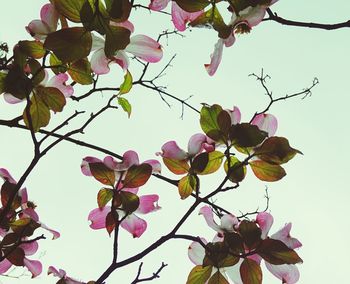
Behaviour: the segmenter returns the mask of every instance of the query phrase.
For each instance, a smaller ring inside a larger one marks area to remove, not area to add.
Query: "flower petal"
[[[166,8],[170,0],[151,0],[151,4],[150,2],[149,7],[151,10],[158,11],[162,10]]]
[[[267,114],[263,113],[256,116],[254,118],[251,123],[252,124],[258,126],[259,129],[264,131],[267,132],[269,137],[273,136],[276,132],[278,124],[277,119],[276,117],[271,114]]]
[[[50,4],[45,4],[41,9],[40,14],[41,20],[46,23],[49,29],[49,33],[50,32],[56,31],[57,27],[58,19],[59,19],[59,15],[54,6],[54,5]]]
[[[127,20],[127,21],[116,23],[118,22],[115,22],[111,21],[110,24],[112,26],[122,27],[128,29],[132,34],[134,31],[134,26],[131,22]]]
[[[125,52],[126,51],[120,50],[114,55],[113,60],[113,62],[117,63],[121,68],[122,66],[123,71],[127,72],[125,71],[128,69],[129,65],[129,59]]]
[[[24,258],[24,264],[32,274],[32,278],[33,278],[41,274],[42,270],[42,265],[40,261],[34,260],[30,260],[26,258]]]
[[[12,265],[12,263],[6,259],[5,259],[1,261],[0,264],[0,274],[2,274],[8,271]]]
[[[66,73],[61,73],[59,74],[54,76],[46,83],[46,87],[52,87],[56,88],[61,91],[62,94],[66,97],[70,97],[74,92],[74,90],[72,86],[68,85],[66,85],[66,81],[70,78],[69,77]]]
[[[158,204],[159,196],[154,194],[152,195],[147,195],[139,196],[139,206],[137,210],[138,213],[146,214],[160,209],[162,207],[158,206]]]
[[[21,248],[22,248],[26,256],[31,255],[32,255],[37,252],[38,248],[38,244],[35,240],[34,242],[26,243],[21,244],[20,247]]]
[[[61,269],[57,270],[55,267],[51,266],[49,266],[48,271],[48,275],[51,274],[52,274],[57,277],[62,278],[64,278],[66,276],[66,272],[65,271]]]
[[[279,279],[283,281],[281,282],[287,284],[292,284],[296,283],[299,279],[300,275],[298,268],[294,265],[282,264],[284,265],[273,265],[265,261],[265,264],[268,270],[275,276]]]
[[[191,136],[188,143],[188,153],[190,156],[194,156],[198,154],[202,149],[203,143],[205,143],[207,140],[207,136],[201,133],[198,133]]]
[[[19,99],[13,96],[12,94],[8,93],[4,93],[3,96],[5,101],[10,104],[16,104],[21,102],[25,100],[23,100]]]
[[[152,173],[161,173],[161,166],[160,162],[154,159],[149,159],[151,160],[147,160],[142,163],[145,163],[151,165],[152,169]]]
[[[146,221],[140,218],[134,214],[130,214],[132,215],[128,215],[121,223],[121,227],[123,228],[133,235],[134,238],[139,237],[143,234],[147,227],[147,225]]]
[[[188,248],[188,256],[191,261],[196,265],[202,265],[205,255],[205,248],[198,242],[192,242]],[[206,239],[202,238],[201,239],[205,245],[207,243]]]
[[[91,68],[95,74],[100,75],[109,73],[110,69],[108,65],[109,65],[109,61],[105,54],[104,49],[101,48],[101,49],[96,50],[93,54],[91,58]]]
[[[266,238],[270,229],[272,225],[274,220],[272,215],[266,212],[262,212],[257,215],[256,222],[259,226],[262,232],[261,238],[264,239]]]
[[[5,181],[7,181],[13,184],[17,184],[17,183],[13,178],[9,172],[4,168],[0,168],[0,177]]]
[[[46,225],[43,223],[39,222],[42,228],[50,232],[51,234],[52,232],[53,237],[52,239],[54,240],[60,237],[60,233],[59,232],[54,230],[50,228]]]
[[[258,5],[254,7],[250,6],[243,10],[239,13],[240,15],[239,19],[242,21],[247,22],[247,24],[251,27],[258,25],[263,19],[266,13],[266,11],[267,7],[260,5]]]
[[[126,48],[125,47],[125,51],[131,53],[144,61],[154,63],[160,61],[163,55],[163,52],[159,43],[153,39],[145,35],[135,35],[130,38],[130,42]]]
[[[99,208],[94,209],[90,212],[88,216],[88,220],[91,221],[90,227],[95,230],[100,229],[102,229],[106,227],[106,218],[107,214],[111,211],[111,207],[110,206],[106,206],[101,209]]]
[[[187,153],[179,147],[175,141],[168,141],[163,145],[161,149],[162,151],[161,153],[157,153],[157,155],[161,155],[162,157],[167,158],[178,160],[183,160],[187,158]]]
[[[210,55],[211,59],[211,63],[207,64],[204,65],[209,75],[212,76],[214,75],[221,61],[222,57],[223,49],[223,45],[224,41],[221,39],[220,38],[216,44],[215,43],[214,52]]]
[[[33,20],[25,27],[27,31],[31,36],[37,40],[44,40],[50,32],[50,27],[44,22],[40,20]]]
[[[221,229],[225,231],[230,232],[234,231],[234,229],[239,222],[237,218],[237,217],[234,216],[230,214],[226,214],[222,216],[220,220],[221,222]]]
[[[172,11],[171,9],[172,16],[172,20],[175,27],[180,31],[184,31],[186,28],[186,23],[190,21],[192,21],[202,14],[203,14],[203,11],[200,11],[192,13],[185,11],[181,8],[178,5],[175,1],[172,1]]]
[[[289,248],[293,249],[298,248],[302,246],[302,243],[297,239],[290,236],[290,233],[292,225],[291,223],[287,223],[284,227],[272,235],[271,236],[272,240],[273,239],[279,240],[285,243]]]
[[[240,123],[241,119],[241,113],[238,107],[234,106],[233,109],[234,110],[225,109],[229,114],[231,118],[231,124],[235,124],[233,125]]]
[[[205,219],[205,220],[209,227],[210,227],[216,231],[221,231],[221,229],[219,225],[214,221],[214,218],[212,210],[209,206],[204,206],[200,209],[199,214],[199,215],[203,215]]]
[[[92,176],[92,174],[90,170],[89,165],[90,163],[94,163],[103,162],[99,159],[94,157],[88,156],[84,158],[83,158],[81,166],[80,165],[82,173],[87,176]]]

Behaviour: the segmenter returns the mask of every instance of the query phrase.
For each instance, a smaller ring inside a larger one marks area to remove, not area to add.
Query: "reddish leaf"
[[[89,166],[91,172],[95,179],[104,184],[109,185],[113,187],[115,182],[115,175],[114,171],[102,163],[90,163]]]
[[[218,114],[217,120],[218,124],[218,125],[220,129],[226,137],[227,136],[228,136],[231,125],[231,117],[227,111],[223,110]]]
[[[18,266],[24,266],[24,260],[25,254],[22,248],[17,247],[16,249],[12,250],[12,248],[8,248],[10,249],[4,251],[5,254],[9,253],[8,257],[7,255],[7,260],[9,260],[13,265]]]
[[[68,71],[69,74],[74,81],[80,84],[84,85],[88,85],[93,83],[92,72],[91,68],[90,63],[87,58],[83,58],[79,60],[74,62],[69,66]]]
[[[152,169],[151,165],[143,163],[143,164],[138,165],[134,165],[129,168],[126,174],[126,176],[123,182],[123,187],[126,188],[134,188],[139,187],[143,185],[147,182],[150,177],[152,173]]]
[[[193,161],[191,165],[191,170],[195,173],[199,173],[203,171],[206,167],[209,161],[209,153],[208,155],[207,151],[196,156]]]
[[[229,284],[229,283],[226,279],[221,273],[218,269],[209,280],[208,284]]]
[[[115,219],[116,221],[115,215],[114,217],[112,212],[112,211],[108,213],[106,217],[106,229],[110,236],[111,234],[115,228],[116,224]],[[113,212],[117,215],[118,215],[117,212]]]
[[[131,214],[132,212],[136,211],[139,206],[140,203],[139,198],[136,194],[129,192],[123,191],[118,195],[120,195],[122,206],[123,204],[123,210],[125,210],[127,214]]]
[[[249,163],[256,177],[263,181],[274,182],[272,181],[277,181],[283,178],[286,174],[285,170],[280,166],[274,164],[270,164],[264,161],[258,160]]]
[[[297,153],[302,154],[300,151],[290,147],[289,142],[286,138],[282,137],[271,137],[266,139],[262,145],[255,149],[255,153],[260,159],[272,164],[282,164],[287,162],[294,157]]]
[[[184,174],[188,173],[190,167],[189,166],[187,160],[177,160],[163,157],[163,161],[167,168],[172,172],[177,175]]]
[[[1,188],[1,202],[3,207],[5,207],[10,197],[14,194],[15,194],[15,196],[14,200],[11,207],[14,211],[15,210],[21,205],[21,197],[19,197],[17,193],[15,193],[16,186],[16,185],[11,183],[7,181],[5,181]]]
[[[197,266],[195,266],[191,271],[188,276],[186,284],[201,284],[206,283],[206,282],[209,278],[211,275],[212,270],[212,266],[207,266],[203,267],[199,265]]]
[[[288,246],[281,241],[273,239],[266,239],[262,241],[257,250],[258,254],[265,260],[270,263],[275,265],[288,264],[293,264],[300,263],[303,261],[302,260],[294,250],[289,248]]]
[[[235,156],[230,156],[230,171],[228,165],[228,160],[225,161],[224,165],[224,169],[226,173],[230,172],[229,175],[229,180],[235,183],[241,182],[245,177],[246,173],[246,166],[241,163]]]
[[[125,49],[126,47],[130,42],[130,37],[131,31],[126,28],[122,27],[110,26],[109,27],[106,31],[106,37],[105,46],[104,50],[107,57],[109,57],[109,58],[114,56],[116,51]]]
[[[237,233],[231,232],[233,233],[225,233],[224,237],[224,241],[225,243],[229,248],[230,252],[236,255],[243,253],[244,253],[244,242],[241,236]]]
[[[258,264],[253,260],[246,258],[242,263],[240,267],[240,273],[243,284],[261,284],[262,282],[262,272],[259,264]]]
[[[267,133],[259,129],[256,125],[252,125],[248,123],[242,123],[240,124],[232,125],[230,131],[230,138],[232,142],[235,146],[244,147],[252,147],[256,146],[262,142],[267,137]]]
[[[248,248],[252,249],[256,248],[261,241],[261,230],[257,225],[255,222],[251,221],[244,220],[240,223],[238,231],[242,237],[245,244]]]
[[[178,186],[178,189],[181,199],[185,199],[189,196],[190,196],[192,192],[196,189],[196,178],[192,175],[188,175],[180,179]]]

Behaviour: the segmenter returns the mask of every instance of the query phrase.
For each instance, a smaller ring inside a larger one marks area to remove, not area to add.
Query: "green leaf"
[[[224,164],[224,169],[226,173],[227,174],[229,170],[230,171],[229,180],[235,183],[241,182],[245,177],[246,173],[246,166],[242,164],[242,162],[238,160],[235,156],[230,156],[230,170],[229,169],[228,165],[228,161],[227,158]]]
[[[118,99],[118,103],[122,108],[128,115],[128,117],[129,119],[131,114],[132,108],[132,107],[128,100],[124,98],[120,97]]]
[[[282,137],[278,137],[274,136],[269,138],[264,141],[262,145],[255,149],[255,154],[262,160],[269,163],[273,164],[277,164],[277,165],[286,163],[294,157],[297,153],[302,154],[299,150],[290,147],[289,142],[286,138]]]
[[[288,246],[281,241],[269,238],[262,241],[257,250],[257,253],[266,261],[270,263],[275,265],[290,264],[302,263],[302,260],[294,250],[289,248]]]
[[[173,173],[179,175],[188,173],[189,169],[190,168],[187,160],[179,160],[167,158],[163,157],[163,161],[167,168]]]
[[[128,20],[131,10],[132,6],[129,0],[105,0],[106,4],[107,10],[112,20],[119,22],[123,22],[127,20]]]
[[[14,65],[9,71],[7,75],[4,80],[4,91],[11,94],[15,97],[21,100],[25,99],[26,95],[30,94],[33,88],[32,82],[31,81],[24,73],[22,69],[18,65]]]
[[[64,96],[60,90],[54,87],[46,87],[38,86],[36,89],[36,93],[47,106],[50,109],[55,112],[61,112],[66,104],[66,100]]]
[[[205,154],[208,156],[208,161],[206,164],[206,165],[202,171],[198,172],[198,174],[203,175],[210,174],[216,172],[220,167],[221,166],[224,155],[224,154],[219,151],[213,151]]]
[[[51,69],[56,75],[60,73],[65,73],[67,70],[67,66],[60,60],[57,57],[54,53],[51,53],[50,56],[49,63],[50,61],[50,66],[58,66],[56,67],[51,67]],[[59,66],[60,65],[62,66]]]
[[[10,223],[10,226],[13,232],[23,237],[27,237],[33,235],[34,231],[41,226],[39,224],[30,218],[22,218]]]
[[[250,165],[253,172],[257,178],[263,181],[272,182],[277,181],[283,178],[286,174],[285,170],[279,165],[271,164],[264,161],[258,160],[250,162],[249,161],[249,166]]]
[[[38,59],[42,58],[45,54],[46,50],[44,49],[43,44],[39,41],[30,41],[26,40],[24,41],[19,41],[19,46],[22,52],[28,56],[32,57],[33,58]]]
[[[124,94],[129,93],[130,89],[131,91],[133,79],[131,74],[128,69],[127,72],[124,76],[124,80],[122,84],[120,85],[120,89],[119,93],[120,95]]]
[[[191,164],[191,171],[194,173],[199,173],[203,171],[206,167],[209,161],[209,153],[208,155],[207,151],[196,156],[193,160]]]
[[[34,93],[30,101],[30,108],[29,112],[33,129],[34,132],[40,131],[38,130],[42,127],[43,127],[47,126],[50,120],[50,110],[46,103],[43,100],[41,96]],[[23,119],[27,128],[30,128],[30,124],[27,115],[27,107],[26,107],[23,112]]]
[[[248,258],[245,258],[240,267],[240,273],[243,284],[261,284],[262,282],[262,273],[259,263],[258,265],[255,261]]]
[[[140,203],[139,198],[136,194],[129,192],[125,191],[121,191],[119,195],[120,195],[121,200],[123,207],[123,208],[127,214],[130,214],[138,209]]]
[[[81,59],[76,61],[69,65],[68,72],[72,79],[76,82],[82,85],[88,85],[93,83],[92,71],[90,63],[87,58],[83,58]]]
[[[91,172],[95,179],[104,184],[109,185],[113,187],[115,182],[115,175],[114,171],[101,162],[96,162],[98,163],[90,163],[89,166]]]
[[[71,27],[54,32],[49,34],[46,39],[44,45],[45,48],[54,52],[57,57],[64,63],[71,62],[84,58],[88,56],[90,52],[92,44],[92,38],[90,32],[81,27]]]
[[[207,27],[208,25],[214,28],[218,33],[219,37],[225,39],[229,37],[232,33],[232,27],[226,25],[219,11],[215,6],[204,13],[198,17],[190,23],[190,26],[197,27]]]
[[[31,73],[34,76],[35,74],[35,77],[32,78],[32,85],[35,86],[39,85],[45,78],[46,75],[45,70],[42,66],[37,60],[33,59],[29,59],[27,62],[28,66],[29,65]]]
[[[196,186],[197,182],[195,176],[191,175],[188,175],[182,178],[181,179],[178,184],[178,189],[181,199],[185,199],[189,196],[190,196],[192,192],[196,189]]]
[[[195,12],[200,11],[207,7],[211,2],[207,0],[174,0],[182,9],[188,12]]]
[[[86,29],[90,31],[94,30],[103,35],[105,34],[109,24],[109,16],[102,2],[99,0],[99,7],[97,12],[95,6],[95,1],[93,0],[85,0],[85,2],[82,7],[80,11],[80,19]]]
[[[264,141],[268,134],[264,131],[260,130],[256,125],[254,125],[247,123],[243,123],[239,124],[236,124],[231,126],[230,133],[230,138],[232,142],[235,146],[244,147],[253,147],[258,145],[259,144]]]
[[[2,72],[0,72],[0,94],[2,94],[4,92],[5,88],[5,81],[7,74]]]
[[[99,208],[101,208],[105,207],[108,202],[113,198],[113,190],[112,190],[108,188],[101,188],[103,189],[99,190],[97,197],[97,201]]]
[[[114,56],[116,52],[116,51],[125,49],[126,47],[130,42],[130,37],[131,31],[123,27],[112,26],[108,26],[110,27],[106,30],[106,37],[105,46],[104,50],[107,57],[110,58]]]
[[[188,276],[186,284],[204,284],[208,280],[211,275],[212,270],[212,266],[207,266],[203,267],[199,265],[197,266],[195,266],[191,271]]]
[[[261,229],[259,228],[255,222],[251,221],[244,220],[240,223],[238,231],[242,237],[245,244],[249,249],[253,249],[257,247],[261,241]]]
[[[221,273],[218,269],[209,280],[208,284],[229,284],[229,283],[226,279]]]
[[[143,185],[147,182],[150,177],[152,173],[152,169],[151,165],[144,163],[143,163],[139,165],[134,165],[129,168],[126,174],[125,178],[123,182],[123,187],[126,188],[134,188],[139,187]]]
[[[219,141],[223,139],[223,134],[218,123],[218,118],[219,114],[222,110],[221,106],[215,104],[211,106],[203,106],[201,110],[200,117],[200,124],[203,131],[211,138],[216,141]]]
[[[51,0],[60,14],[61,14],[70,20],[70,21],[78,23],[81,22],[80,16],[80,12],[84,4],[85,0]]]

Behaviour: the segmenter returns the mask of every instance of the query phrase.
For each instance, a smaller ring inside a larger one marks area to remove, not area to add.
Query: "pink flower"
[[[91,59],[91,67],[94,72],[99,75],[108,73],[110,71],[109,64],[114,62],[120,65],[125,72],[129,66],[129,61],[128,57],[126,53],[130,53],[135,56],[144,61],[152,63],[155,63],[161,60],[163,53],[161,46],[158,42],[149,37],[145,35],[136,35],[130,37],[130,42],[124,50],[119,50],[114,54],[113,58],[107,58],[104,51],[105,40],[97,36],[93,35],[93,42],[91,51],[95,51],[94,52]],[[127,21],[126,22],[117,24],[113,22],[110,23],[113,25],[121,26],[128,29],[132,32],[135,30],[131,22]]]
[[[61,73],[57,75],[54,75],[49,81],[48,78],[48,74],[46,70],[45,71],[45,75],[44,79],[40,82],[39,86],[44,87],[52,87],[58,89],[66,98],[71,96],[74,92],[74,90],[72,86],[66,84],[69,78],[67,74],[65,73]],[[22,100],[15,97],[12,94],[8,93],[4,93],[4,98],[7,103],[14,104],[19,103],[25,100],[25,99]]]
[[[198,17],[203,14],[203,11],[194,12],[192,13],[185,11],[181,8],[178,5],[175,1],[172,1],[171,13],[172,15],[172,21],[177,30],[182,31],[186,30],[186,25],[187,23],[192,21]],[[152,10],[156,11],[160,11],[166,8],[170,0],[151,0],[151,2],[148,7]]]
[[[85,282],[79,281],[72,278],[68,276],[67,277],[66,271],[65,271],[61,269],[57,270],[55,267],[51,266],[49,266],[48,271],[48,275],[52,274],[54,276],[64,280],[63,282],[66,284],[85,284]]]
[[[31,260],[26,257],[35,254],[38,249],[38,245],[36,241],[33,242],[25,243],[18,245],[18,249],[23,251],[24,252],[23,265],[24,266],[31,272],[33,278],[41,274],[42,270],[42,265],[40,261],[35,260]],[[9,261],[13,258],[6,258],[0,262],[0,274],[3,274],[9,270],[14,264]],[[23,237],[22,241],[26,241],[28,239],[24,238]],[[16,266],[22,266],[17,263]],[[16,257],[16,258],[18,262],[18,257]]]
[[[266,10],[278,0],[272,0],[269,4],[257,5],[255,7],[251,6],[248,7],[243,10],[238,12],[238,16],[233,10],[232,12],[232,16],[230,21],[228,25],[232,27],[232,34],[228,38],[224,39],[220,38],[216,44],[215,43],[214,51],[211,55],[211,60],[209,64],[204,65],[209,75],[212,76],[214,75],[221,61],[222,57],[223,50],[223,46],[229,47],[233,45],[235,41],[235,33],[240,33],[249,32],[252,28],[260,23],[263,19],[266,13]]]
[[[48,34],[52,33],[52,32],[56,31],[58,22],[59,15],[52,4],[46,4],[41,8],[40,15],[41,20],[34,20],[30,22],[26,28],[29,34],[37,40],[44,41]]]

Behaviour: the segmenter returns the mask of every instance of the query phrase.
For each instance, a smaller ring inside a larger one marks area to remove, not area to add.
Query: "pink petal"
[[[175,1],[172,1],[172,12],[171,10],[172,16],[172,20],[174,24],[175,27],[180,31],[184,31],[186,28],[186,23],[192,21],[202,14],[203,14],[203,11],[200,11],[192,13],[185,11],[181,8],[178,5]]]
[[[69,97],[73,94],[74,90],[72,86],[68,85],[66,85],[66,81],[70,78],[69,77],[66,73],[61,73],[57,75],[56,75],[49,80],[46,85],[46,87],[52,87],[56,88],[61,91],[61,92],[65,97]]]
[[[147,195],[139,196],[139,199],[140,203],[136,213],[139,213],[146,214],[160,209],[162,207],[158,206],[158,204],[159,196],[154,194],[152,195]]]
[[[102,229],[106,227],[106,218],[107,214],[111,211],[111,207],[110,206],[106,206],[101,209],[99,208],[94,209],[90,212],[88,216],[88,220],[91,221],[90,227],[95,230],[100,229]]]
[[[54,5],[50,4],[45,4],[41,9],[40,13],[41,19],[42,21],[46,23],[49,28],[50,33],[51,32],[56,31],[59,15],[55,9]]]
[[[6,259],[5,259],[1,261],[0,264],[0,274],[2,274],[8,271],[12,265],[12,263]]]
[[[139,237],[143,234],[147,227],[147,225],[146,221],[140,218],[134,214],[130,214],[132,215],[128,215],[121,223],[121,227],[123,228],[133,235],[134,238]]]
[[[290,236],[290,233],[292,225],[291,223],[287,223],[284,227],[272,235],[271,236],[272,240],[273,239],[279,240],[285,243],[289,248],[293,249],[298,248],[302,246],[301,242],[297,239]]]
[[[129,150],[123,154],[123,158],[122,162],[117,162],[114,158],[110,156],[106,156],[103,161],[104,164],[108,167],[116,171],[125,171],[130,167],[133,165],[137,165],[139,164],[139,160],[138,155],[135,151]]]
[[[216,44],[215,43],[214,52],[210,55],[211,59],[211,63],[207,64],[204,65],[209,75],[212,76],[214,75],[220,63],[222,58],[223,46],[224,41],[221,39],[220,38]]]
[[[64,278],[66,276],[66,272],[64,270],[60,269],[59,268],[59,272],[55,267],[51,266],[49,266],[48,271],[48,275],[51,274],[52,274],[57,277],[62,278]]]
[[[28,205],[25,204],[21,204],[23,205],[21,206],[23,211],[22,214],[21,219],[23,215],[24,219],[26,217],[28,217],[35,221],[38,221],[39,220],[39,216],[38,215],[33,208],[24,208]]]
[[[161,155],[162,157],[167,158],[178,160],[183,160],[187,158],[187,153],[179,147],[175,141],[169,141],[164,144],[161,149],[162,151],[161,153],[157,153],[157,155]]]
[[[205,248],[198,242],[192,242],[188,248],[188,256],[191,261],[196,265],[202,265],[205,255]],[[205,245],[207,243],[206,239],[202,238],[201,239]]]
[[[262,212],[257,215],[256,222],[259,226],[262,231],[262,236],[261,234],[262,239],[265,239],[267,236],[270,229],[272,225],[274,220],[272,215],[266,212]]]
[[[241,119],[241,113],[238,107],[234,106],[233,109],[233,110],[226,109],[225,111],[227,111],[230,115],[231,119],[231,123],[235,125],[236,124],[240,123]]]
[[[137,194],[139,190],[139,187],[135,187],[137,188],[123,188],[122,191],[131,192],[129,193]],[[123,183],[120,183],[120,187],[121,189],[123,185],[121,184]]]
[[[59,232],[54,230],[50,228],[46,225],[43,223],[39,222],[42,228],[50,232],[51,234],[52,232],[53,237],[52,239],[54,240],[60,237],[60,233]]]
[[[25,243],[21,244],[20,247],[21,248],[23,249],[26,256],[31,255],[32,255],[37,252],[38,248],[38,244],[35,240],[35,242]]]
[[[18,194],[21,198],[21,203],[24,204],[28,202],[28,198],[27,189],[25,188],[23,188],[19,190]],[[1,172],[1,168],[0,171]],[[1,173],[0,174],[1,176]]]
[[[13,184],[17,184],[17,183],[13,178],[9,172],[4,168],[0,168],[0,177],[4,179],[4,180],[9,182]]]
[[[267,132],[269,137],[273,136],[276,132],[278,124],[277,119],[276,117],[271,114],[267,114],[263,113],[256,116],[254,118],[251,123],[252,124],[258,126],[259,129],[264,131]]]
[[[151,0],[151,4],[150,2],[149,7],[151,10],[158,11],[162,10],[166,8],[170,0]]]
[[[239,222],[237,218],[237,217],[234,216],[229,214],[226,214],[222,216],[220,220],[221,222],[221,229],[228,232],[232,232],[236,226]]]
[[[122,27],[128,29],[132,34],[134,31],[134,26],[131,22],[127,20],[127,21],[117,23],[112,21],[110,23],[111,27],[112,26]]]
[[[117,63],[121,68],[122,66],[123,71],[126,71],[128,69],[129,65],[129,59],[124,50],[119,50],[113,58],[113,62]]]
[[[94,163],[103,162],[99,159],[94,157],[88,156],[84,158],[83,158],[81,166],[80,165],[82,173],[87,176],[92,176],[92,174],[90,170],[89,165],[90,163]]]
[[[236,39],[233,33],[228,37],[229,38],[224,39],[224,43],[226,47],[230,47],[234,44]]]
[[[266,9],[268,8],[261,5],[258,5],[254,7],[248,7],[239,13],[240,15],[240,19],[245,22],[251,27],[258,25],[263,19],[266,13]]]
[[[281,282],[287,284],[292,284],[296,283],[299,279],[300,275],[298,269],[295,265],[290,265],[286,264],[280,265],[273,265],[265,261],[265,264],[268,270],[275,276],[279,279],[283,281]]]
[[[148,160],[147,160],[142,163],[145,163],[151,165],[152,169],[152,173],[161,173],[161,165],[159,161],[152,159]]]
[[[19,99],[13,96],[12,94],[8,93],[4,93],[3,96],[5,101],[10,104],[16,104],[21,102],[25,100],[23,100]]]
[[[250,259],[253,260],[260,265],[260,264],[262,260],[262,256],[261,258],[258,254],[254,254],[247,257],[248,258]]]
[[[44,40],[51,31],[51,30],[47,23],[44,22],[40,20],[33,20],[25,27],[28,33],[37,40]]]
[[[125,51],[131,53],[135,56],[147,62],[155,63],[156,62],[160,61],[163,55],[163,52],[159,43],[153,39],[145,35],[137,35],[132,37],[131,36],[129,45],[125,48]]]
[[[40,261],[32,260],[30,260],[26,258],[24,258],[24,264],[32,274],[32,278],[33,278],[41,274],[42,270],[42,265]]]
[[[212,210],[209,206],[204,206],[200,209],[199,214],[199,215],[203,215],[208,226],[215,230],[215,231],[220,232],[221,230],[220,226],[214,221],[214,218]]]
[[[190,156],[194,156],[198,154],[202,149],[203,143],[207,141],[207,136],[201,133],[199,133],[191,136],[188,143],[188,153]]]
[[[103,48],[96,50],[93,54],[90,61],[91,65],[91,68],[95,74],[100,75],[109,73],[110,69],[108,65],[109,65],[109,60],[106,56]]]

